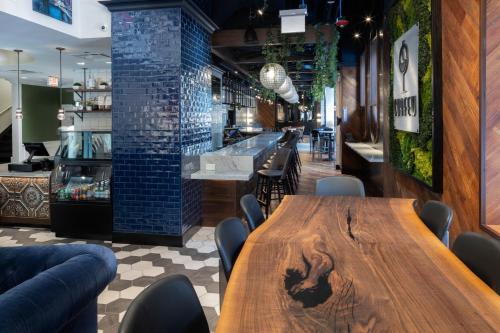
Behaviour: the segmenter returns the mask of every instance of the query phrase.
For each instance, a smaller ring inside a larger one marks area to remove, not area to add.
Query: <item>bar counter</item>
[[[200,156],[200,171],[196,172],[191,175],[191,179],[248,181],[252,178],[254,173],[263,163],[267,158],[271,152],[275,150],[277,141],[281,138],[282,133],[263,133],[213,152],[206,153]]]
[[[192,179],[203,180],[202,215],[202,225],[209,226],[214,226],[223,219],[232,216],[243,217],[239,202],[242,195],[255,192],[256,172],[268,158],[270,154],[276,150],[278,140],[282,137],[282,133],[263,133],[219,150],[200,155],[200,171],[190,175]]]
[[[49,200],[49,186],[50,172],[39,171],[35,172],[11,172],[6,170],[6,165],[0,165],[0,223],[13,224],[50,225]]]

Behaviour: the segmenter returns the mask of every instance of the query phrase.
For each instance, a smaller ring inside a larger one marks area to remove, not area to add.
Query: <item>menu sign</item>
[[[398,130],[417,133],[419,132],[419,122],[418,67],[418,43],[419,29],[418,25],[414,25],[412,28],[398,38],[394,44],[394,55],[393,53],[394,65],[393,95],[394,101],[393,105],[394,121],[394,127]]]

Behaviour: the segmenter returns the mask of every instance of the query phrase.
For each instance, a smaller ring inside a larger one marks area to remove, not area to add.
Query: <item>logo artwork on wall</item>
[[[419,30],[418,24],[414,26],[398,38],[394,44],[394,69],[393,94],[394,101],[393,105],[394,119],[394,128],[403,131],[417,133],[419,132],[419,112],[418,69],[418,52]]]

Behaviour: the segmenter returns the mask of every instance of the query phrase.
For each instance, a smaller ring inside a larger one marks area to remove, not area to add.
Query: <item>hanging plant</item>
[[[314,62],[314,73],[313,82],[311,90],[312,96],[314,101],[321,101],[324,97],[324,91],[326,87],[335,87],[337,79],[337,56],[338,34],[336,28],[332,27],[332,39],[330,43],[326,42],[322,31],[316,25],[316,42]]]

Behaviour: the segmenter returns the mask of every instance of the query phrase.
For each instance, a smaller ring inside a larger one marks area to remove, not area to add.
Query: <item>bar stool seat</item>
[[[275,177],[279,178],[282,177],[283,173],[283,170],[278,170],[266,169],[264,170],[259,170],[257,173],[260,175],[268,177]]]

